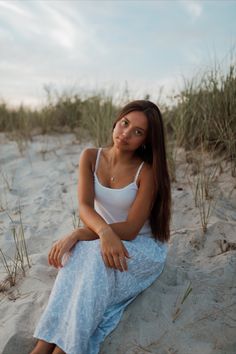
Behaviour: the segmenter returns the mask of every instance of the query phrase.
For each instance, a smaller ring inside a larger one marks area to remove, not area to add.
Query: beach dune
[[[137,297],[125,312],[123,318],[114,332],[109,335],[101,347],[100,354],[142,354],[146,353],[165,354],[236,354],[236,271],[236,182],[230,173],[230,168],[226,163],[216,177],[217,187],[217,200],[214,204],[206,233],[202,234],[199,211],[195,206],[192,191],[188,181],[185,153],[180,148],[176,156],[177,181],[172,184],[173,212],[168,257],[164,271],[153,285]],[[4,254],[14,257],[14,244],[12,234],[12,223],[19,227],[19,218],[21,214],[31,267],[25,266],[26,272],[24,277],[19,270],[15,287],[11,287],[5,282],[6,272],[1,262],[0,269],[0,354],[28,354],[35,344],[33,334],[35,326],[47,302],[57,271],[47,265],[47,254],[53,242],[71,231],[78,222],[77,213],[77,170],[80,152],[86,147],[93,144],[77,140],[73,134],[36,136],[21,153],[17,143],[8,139],[5,134],[0,134],[0,247]]]

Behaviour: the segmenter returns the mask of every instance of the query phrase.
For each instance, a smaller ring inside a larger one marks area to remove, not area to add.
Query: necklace
[[[115,175],[113,175],[110,177],[110,181],[113,182],[114,182],[116,178],[115,179]],[[109,163],[109,167],[111,171],[112,162],[112,159],[110,159]]]

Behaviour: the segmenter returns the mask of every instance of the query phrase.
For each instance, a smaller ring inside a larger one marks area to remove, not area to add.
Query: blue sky
[[[236,46],[236,1],[232,0],[187,1],[177,0],[170,1],[126,0],[87,1],[21,0],[0,0],[0,98],[13,105],[22,103],[33,106],[43,104],[46,99],[44,86],[48,86],[59,92],[89,92],[104,89],[106,93],[119,97],[128,86],[131,98],[141,98],[148,92],[155,101],[162,88],[164,97],[178,91],[183,83],[183,78],[190,78],[199,71],[214,64],[214,60],[225,63]]]

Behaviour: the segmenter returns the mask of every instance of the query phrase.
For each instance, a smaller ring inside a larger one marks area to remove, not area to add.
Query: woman
[[[153,283],[163,270],[167,252],[167,242],[169,238],[170,206],[171,201],[170,190],[170,181],[167,166],[162,117],[158,107],[150,101],[138,100],[126,105],[121,111],[113,126],[113,143],[109,147],[97,149],[90,148],[83,151],[80,157],[78,191],[80,217],[84,224],[84,228],[79,228],[54,244],[48,255],[49,264],[60,269],[46,309],[39,322],[34,335],[39,340],[31,354],[97,354],[101,342],[117,325],[126,306],[142,291]]]

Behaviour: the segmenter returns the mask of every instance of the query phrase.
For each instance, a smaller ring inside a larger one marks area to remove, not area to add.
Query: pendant
[[[115,178],[113,175],[110,179],[113,183],[115,179]]]

